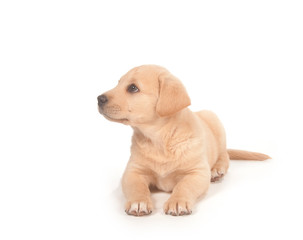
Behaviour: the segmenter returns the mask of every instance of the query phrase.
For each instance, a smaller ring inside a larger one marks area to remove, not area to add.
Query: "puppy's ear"
[[[160,85],[159,96],[158,101],[156,107],[156,111],[158,115],[162,117],[172,115],[177,112],[190,105],[191,103],[190,99],[187,93],[185,88],[181,82],[181,81],[171,74],[165,73],[166,74],[161,74],[159,77],[159,87]]]

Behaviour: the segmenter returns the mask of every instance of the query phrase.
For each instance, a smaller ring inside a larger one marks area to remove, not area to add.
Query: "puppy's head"
[[[121,77],[117,86],[113,89],[99,96],[98,97],[98,108],[100,113],[109,120],[122,123],[133,126],[141,124],[148,124],[161,117],[168,117],[173,115],[184,108],[190,105],[190,99],[184,87],[181,82],[164,68],[154,65],[142,65],[131,70]]]

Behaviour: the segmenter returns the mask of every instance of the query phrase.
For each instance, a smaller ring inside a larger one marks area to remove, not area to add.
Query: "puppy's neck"
[[[161,142],[162,138],[163,129],[166,127],[169,122],[169,119],[167,118],[160,118],[151,123],[145,124],[141,124],[137,126],[133,127],[134,131],[134,135],[139,137],[142,138],[142,137],[147,139],[156,144]]]
[[[175,114],[173,116],[157,118],[157,119],[150,123],[145,124],[141,124],[137,126],[133,126],[134,132],[134,136],[140,137],[141,138],[145,138],[153,143],[153,144],[158,145],[165,145],[165,142],[171,139],[170,137],[175,134],[177,128],[180,123],[180,122],[184,122],[188,120],[189,119],[186,119],[187,114],[190,110],[186,108]]]

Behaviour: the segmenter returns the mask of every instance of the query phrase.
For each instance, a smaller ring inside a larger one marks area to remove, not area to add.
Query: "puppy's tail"
[[[271,157],[265,154],[254,152],[245,151],[243,150],[227,149],[227,151],[231,160],[253,160],[262,161],[267,159],[271,159]]]

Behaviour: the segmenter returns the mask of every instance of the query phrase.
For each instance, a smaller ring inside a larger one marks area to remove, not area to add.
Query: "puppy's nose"
[[[107,95],[101,95],[97,97],[99,107],[100,106],[101,106],[105,104],[108,100],[109,99],[105,96]]]

